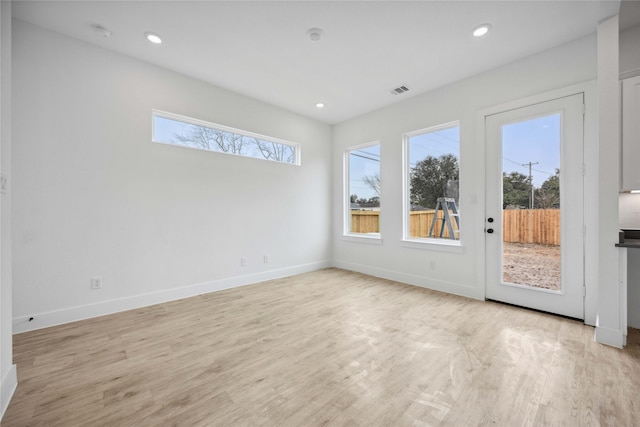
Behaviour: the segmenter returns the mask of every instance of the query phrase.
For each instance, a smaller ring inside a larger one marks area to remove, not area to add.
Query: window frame
[[[403,134],[402,152],[403,194],[403,226],[402,245],[409,248],[438,250],[445,252],[450,252],[463,253],[462,235],[462,227],[460,228],[459,239],[455,240],[438,238],[428,238],[414,237],[410,236],[410,226],[411,202],[410,191],[411,187],[410,176],[410,140],[412,137],[451,128],[458,127],[459,133],[461,129],[460,120],[457,120],[408,132]],[[462,171],[462,155],[460,137],[458,141],[460,153],[458,159],[460,175]],[[461,222],[462,217],[458,218]]]
[[[351,232],[351,222],[350,179],[350,156],[351,152],[365,148],[375,146],[382,147],[379,140],[375,140],[369,142],[348,147],[344,149],[343,158],[343,232],[342,234],[343,240],[350,241],[374,244],[382,244],[382,230],[380,226],[380,232],[373,234],[364,234]],[[380,194],[380,204],[382,207],[382,197]],[[382,163],[382,158],[380,155],[380,167]],[[380,221],[382,209],[380,210],[379,219]]]
[[[301,166],[301,149],[300,144],[282,139],[268,136],[223,125],[156,109],[152,109],[152,118],[151,122],[152,134],[152,142],[155,143],[198,150],[212,153],[223,154],[252,159],[261,160],[292,166]],[[250,138],[258,139],[262,141],[293,147],[294,151],[294,161],[293,163],[260,157],[233,153],[196,147],[188,145],[178,144],[160,140],[156,138],[155,119],[157,117],[179,122],[190,125],[212,129],[223,132],[239,135]]]

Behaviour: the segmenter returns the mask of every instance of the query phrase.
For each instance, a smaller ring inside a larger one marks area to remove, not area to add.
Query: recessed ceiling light
[[[324,108],[325,104],[323,102],[319,102],[315,104],[316,108],[320,108],[318,109]]]
[[[322,38],[323,34],[323,30],[319,28],[312,28],[307,31],[307,34],[310,40],[315,42],[320,40]]]
[[[487,34],[491,27],[491,25],[489,24],[483,24],[478,26],[473,29],[473,35],[476,37],[480,37],[486,34]]]
[[[162,43],[162,39],[161,38],[158,34],[151,32],[146,32],[145,34],[145,38],[150,42],[154,44],[160,44]]]

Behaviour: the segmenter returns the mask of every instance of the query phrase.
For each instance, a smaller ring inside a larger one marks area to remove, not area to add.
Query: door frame
[[[486,176],[486,169],[485,160],[487,143],[486,138],[485,118],[490,115],[576,94],[583,93],[586,109],[584,117],[584,162],[585,166],[584,183],[584,188],[598,188],[597,90],[597,80],[590,81],[503,103],[476,111],[476,145],[474,154],[476,159],[483,159],[478,169],[480,173],[476,182],[477,216],[474,221],[476,246],[477,250],[476,267],[480,298],[486,299],[486,269],[487,255],[485,246]],[[585,233],[584,240],[584,274],[586,294],[584,301],[584,324],[595,326],[598,307],[598,261],[599,257],[598,248],[598,195],[596,191],[585,191],[584,200],[585,213],[584,218]]]

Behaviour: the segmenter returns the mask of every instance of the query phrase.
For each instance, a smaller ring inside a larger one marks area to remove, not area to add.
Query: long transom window
[[[155,142],[247,157],[296,165],[300,165],[300,150],[298,144],[293,143],[204,121],[175,114],[153,110],[153,141]]]

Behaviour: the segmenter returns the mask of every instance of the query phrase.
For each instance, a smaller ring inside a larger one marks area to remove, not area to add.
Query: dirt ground
[[[535,244],[515,243],[508,243],[504,242],[504,281],[524,285],[553,290],[560,290],[560,246],[555,246]]]

